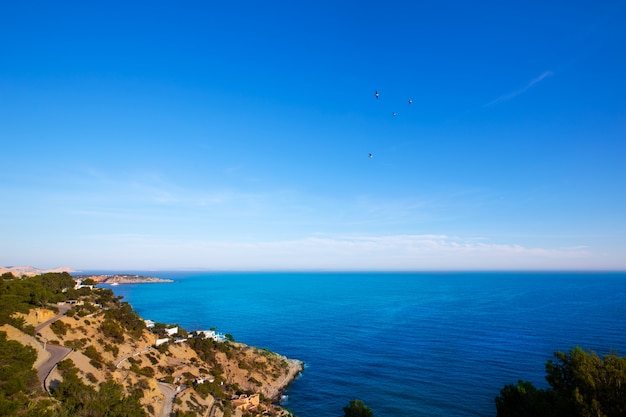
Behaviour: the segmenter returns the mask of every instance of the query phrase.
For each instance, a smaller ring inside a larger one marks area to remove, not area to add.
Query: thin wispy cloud
[[[160,269],[195,267],[202,269],[231,270],[442,270],[477,270],[589,268],[594,267],[592,251],[584,247],[555,248],[522,246],[513,242],[493,242],[486,238],[464,237],[431,234],[423,235],[349,236],[312,236],[289,240],[265,241],[183,240],[161,240],[154,236],[124,235],[93,237],[97,241],[103,239],[110,243],[113,239],[115,250],[109,254],[122,260],[124,251],[135,249],[133,260],[124,266],[133,269],[148,264]]]
[[[551,71],[545,71],[537,77],[533,79],[524,87],[520,89],[499,97],[484,105],[486,107],[490,106],[508,101],[526,92],[531,88],[545,79],[555,74]]]

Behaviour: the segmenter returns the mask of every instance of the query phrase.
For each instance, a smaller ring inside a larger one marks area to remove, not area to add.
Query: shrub
[[[106,318],[103,322],[100,328],[104,336],[112,340],[118,344],[122,344],[125,340],[123,328],[116,322],[110,318]]]
[[[106,343],[104,343],[104,348],[105,352],[111,352],[114,357],[117,357],[119,353],[119,349],[117,346]]]
[[[84,351],[85,356],[95,361],[102,362],[103,362],[103,359],[101,355],[93,345],[89,345]]]
[[[54,322],[49,326],[52,331],[58,336],[63,336],[67,334],[67,330],[70,327],[63,322],[64,321],[58,320]]]
[[[142,375],[149,377],[154,377],[155,373],[153,368],[148,366],[141,368],[139,373]]]

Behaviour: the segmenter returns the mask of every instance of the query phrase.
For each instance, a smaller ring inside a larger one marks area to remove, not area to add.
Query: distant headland
[[[98,275],[74,275],[74,279],[84,280],[91,279],[97,284],[103,284],[114,285],[125,284],[148,283],[166,283],[173,282],[173,280],[144,275],[128,274],[100,274]]]
[[[122,273],[112,274],[81,274],[77,271],[69,267],[60,267],[46,270],[37,268],[30,266],[9,266],[5,267],[0,267],[0,275],[7,273],[11,273],[14,277],[30,277],[48,273],[61,273],[65,272],[71,274],[76,279],[82,281],[89,279],[93,280],[97,284],[107,284],[111,285],[145,283],[168,283],[173,282],[173,280],[144,275]]]

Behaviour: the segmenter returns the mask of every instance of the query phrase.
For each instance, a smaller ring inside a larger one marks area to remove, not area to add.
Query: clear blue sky
[[[626,269],[626,2],[504,1],[450,1],[181,2],[161,1],[132,2],[2,2],[0,6],[0,194],[0,265],[29,265],[44,268],[67,265],[77,269],[346,269],[350,270],[517,269]]]

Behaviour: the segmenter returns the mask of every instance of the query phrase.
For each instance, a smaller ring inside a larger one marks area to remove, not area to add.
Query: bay
[[[396,273],[180,272],[132,272],[175,280],[171,284],[128,284],[112,287],[115,293],[124,297],[143,318],[179,325],[189,331],[216,327],[221,332],[231,334],[237,341],[271,350],[306,362],[305,372],[289,387],[284,405],[300,417],[343,415],[342,407],[357,397],[374,410],[374,416],[495,416],[495,398],[503,386],[521,379],[530,381],[538,387],[546,389],[545,364],[555,351],[567,351],[576,346],[596,351],[600,355],[616,351],[623,356],[626,351],[626,273],[525,272],[451,273]]]

